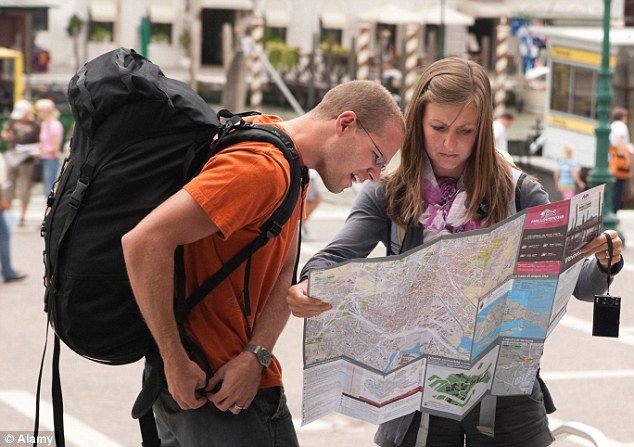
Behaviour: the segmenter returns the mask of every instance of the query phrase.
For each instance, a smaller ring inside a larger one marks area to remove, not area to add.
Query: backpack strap
[[[515,186],[515,209],[513,214],[520,212],[522,210],[521,201],[521,191],[522,185],[527,176],[528,175],[524,172],[513,170],[514,180],[516,181]],[[520,175],[515,175],[518,171]]]
[[[480,411],[479,422],[476,427],[479,433],[489,437],[494,437],[495,421],[497,402],[497,396],[491,395],[485,395],[480,403]]]
[[[54,335],[54,349],[52,361],[52,392],[53,414],[55,437],[56,446],[65,447],[64,423],[63,418],[63,402],[59,369],[60,344],[58,336]],[[41,360],[37,383],[36,394],[36,402],[34,420],[33,439],[37,440],[39,432],[41,388],[44,364],[47,349],[49,328],[51,326],[50,321],[50,317],[47,316],[47,325],[45,337],[45,342]],[[37,447],[37,441],[34,441],[33,447]]]
[[[267,142],[276,146],[282,151],[290,166],[290,185],[289,190],[282,203],[260,228],[261,232],[255,240],[235,255],[186,299],[187,313],[200,302],[233,271],[245,261],[250,260],[252,254],[267,243],[270,239],[280,234],[283,226],[292,214],[298,200],[300,189],[304,187],[304,179],[307,178],[307,174],[302,173],[298,154],[290,137],[280,130],[272,126],[258,125],[242,121],[242,125],[233,125],[231,132],[220,133],[215,148],[215,152],[240,142],[251,141]],[[251,313],[248,282],[249,278],[249,261],[245,274],[245,315],[249,317]]]

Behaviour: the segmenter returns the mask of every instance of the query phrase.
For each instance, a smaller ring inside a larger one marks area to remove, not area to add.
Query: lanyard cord
[[[611,236],[606,231],[604,233],[608,247],[606,252],[608,264],[607,269],[607,295],[610,295],[609,290],[610,285],[611,281],[611,272],[613,252],[613,245]]]

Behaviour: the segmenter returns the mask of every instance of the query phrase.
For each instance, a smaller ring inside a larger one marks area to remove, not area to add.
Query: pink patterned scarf
[[[436,178],[429,160],[426,155],[422,188],[423,195],[422,212],[419,220],[423,227],[425,241],[429,241],[443,234],[458,233],[478,229],[483,225],[479,219],[469,219],[467,215],[468,200],[462,177],[457,179],[446,177]]]

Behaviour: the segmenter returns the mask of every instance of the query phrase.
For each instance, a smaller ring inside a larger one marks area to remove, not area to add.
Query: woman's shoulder
[[[377,206],[385,207],[386,201],[386,182],[382,180],[380,181],[366,181],[362,186],[356,197],[355,202],[370,204]]]
[[[527,174],[524,178],[520,186],[520,197],[521,209],[528,208],[534,206],[542,205],[550,202],[548,193],[545,190],[542,185],[536,177]]]

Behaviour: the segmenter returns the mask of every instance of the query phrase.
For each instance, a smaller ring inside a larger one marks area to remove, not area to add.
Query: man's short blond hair
[[[384,129],[386,124],[392,122],[400,122],[402,131],[404,132],[404,122],[401,110],[389,91],[379,83],[367,80],[356,80],[343,83],[333,88],[326,93],[320,102],[310,113],[314,118],[324,120],[336,119],[344,111],[354,111],[361,122],[368,128],[376,129],[379,133]]]

